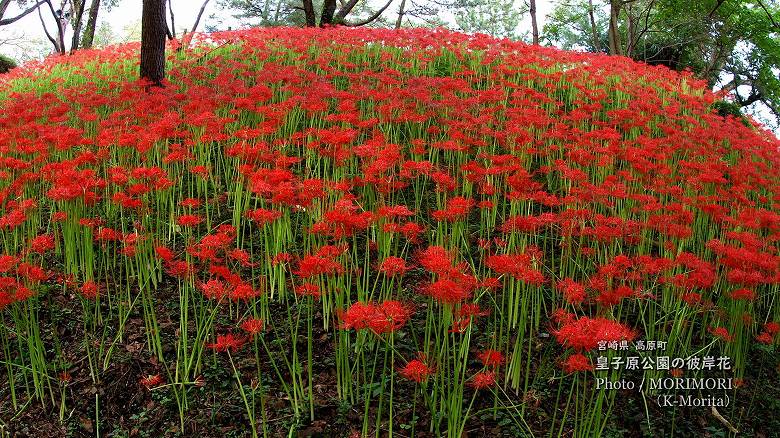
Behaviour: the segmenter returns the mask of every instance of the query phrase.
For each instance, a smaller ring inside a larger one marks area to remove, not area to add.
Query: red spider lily
[[[731,342],[733,339],[733,337],[726,328],[722,327],[714,327],[710,328],[711,335],[712,334],[716,337],[726,342]]]
[[[250,336],[254,336],[260,333],[264,330],[265,323],[262,319],[251,318],[244,321],[241,325],[241,329],[248,333]]]
[[[613,290],[603,291],[597,296],[595,300],[601,304],[608,306],[612,306],[616,305],[626,298],[638,295],[636,291],[632,290],[629,286],[621,285]]]
[[[405,324],[412,312],[409,307],[397,301],[386,301],[378,305],[369,303],[367,304],[356,302],[344,311],[340,312],[341,326],[345,329],[353,329],[358,330],[369,329],[378,334],[389,333],[393,332],[401,328]]]
[[[14,269],[19,262],[19,260],[17,257],[5,254],[0,255],[0,273],[5,273],[9,272]]]
[[[743,288],[741,289],[733,290],[729,295],[733,300],[753,301],[755,298],[755,294],[752,290]]]
[[[389,256],[382,263],[379,270],[386,275],[390,276],[401,275],[407,272],[409,268],[408,268],[404,259],[399,257]]]
[[[319,286],[315,284],[311,283],[304,283],[299,286],[295,289],[296,294],[303,296],[310,296],[316,298],[320,298],[322,294]]]
[[[556,283],[556,289],[562,293],[566,301],[571,304],[581,304],[586,298],[586,294],[584,286],[583,286],[568,277]]]
[[[37,236],[31,241],[30,245],[31,251],[37,253],[42,254],[54,249],[55,245],[55,241],[53,236],[46,234]]]
[[[558,342],[565,346],[583,350],[591,350],[597,347],[599,341],[620,341],[622,340],[631,341],[637,336],[635,331],[618,322],[599,317],[597,318],[581,317],[577,319],[570,319],[563,322],[558,330],[552,331]]]
[[[148,389],[158,386],[164,383],[164,380],[162,376],[158,374],[153,375],[148,375],[140,379],[139,383]]]
[[[337,201],[334,210],[326,211],[323,215],[323,220],[312,225],[310,232],[317,234],[323,234],[331,237],[335,239],[341,239],[345,237],[351,237],[357,230],[364,230],[370,226],[374,219],[373,213],[369,212],[356,212],[359,208],[352,199],[345,198]]]
[[[48,279],[50,275],[44,271],[41,267],[29,264],[30,263],[20,263],[17,268],[17,274],[29,284],[39,283]]]
[[[520,254],[518,255],[495,255],[486,257],[484,262],[486,266],[498,273],[510,275],[516,279],[521,280],[527,283],[537,285],[543,284],[546,280],[543,274],[537,270],[533,268],[532,264],[533,258],[530,254]]]
[[[229,288],[221,281],[214,279],[212,279],[200,285],[201,290],[206,298],[211,299],[220,299],[228,296],[229,292]]]
[[[395,205],[393,206],[380,206],[378,210],[378,215],[382,217],[391,218],[405,218],[409,217],[414,216],[415,212],[411,210],[407,207],[403,205]]]
[[[453,327],[449,332],[456,333],[464,333],[472,323],[478,317],[488,316],[490,314],[490,310],[484,310],[480,308],[479,304],[475,303],[463,303],[455,312],[453,320]]]
[[[431,374],[433,374],[433,369],[421,359],[413,359],[406,364],[399,372],[400,375],[417,383],[422,383],[426,381]]]
[[[262,226],[273,222],[278,219],[282,216],[282,212],[280,211],[260,209],[250,210],[245,213],[246,217],[250,220]]]
[[[234,285],[228,292],[229,298],[234,301],[247,301],[258,297],[263,294],[260,290],[256,289],[250,284],[240,282]]]
[[[225,335],[218,335],[215,343],[208,344],[207,347],[212,349],[218,352],[235,352],[246,342],[246,338],[233,335],[229,333]]]
[[[156,246],[155,249],[156,256],[165,261],[170,261],[174,259],[175,258],[175,254],[169,248],[162,246]]]
[[[319,275],[333,275],[341,273],[344,271],[342,264],[336,261],[331,257],[326,257],[318,255],[307,255],[299,261],[298,270],[296,274],[302,278],[308,278]]]
[[[240,249],[236,248],[228,252],[227,255],[229,258],[238,262],[245,267],[252,267],[257,266],[256,264],[251,262],[251,255],[247,251]]]
[[[184,278],[192,275],[193,271],[193,267],[187,261],[183,260],[171,260],[166,262],[165,269],[168,274],[175,277]]]
[[[568,373],[593,370],[593,367],[588,358],[584,355],[580,353],[576,353],[571,355],[564,361],[562,365],[565,372]]]
[[[474,389],[478,390],[491,387],[496,384],[496,377],[494,371],[483,371],[479,372],[472,376],[470,384]]]
[[[342,328],[349,329],[362,330],[370,327],[373,319],[377,317],[377,310],[375,305],[356,302],[340,315],[340,319],[342,320]]]
[[[179,205],[189,208],[195,208],[199,207],[202,203],[203,202],[198,199],[194,198],[186,198],[180,202]]]
[[[198,316],[205,307],[215,309],[217,318],[248,309],[273,316],[277,306],[296,302],[256,299],[268,284],[322,300],[323,311],[376,293],[373,283],[391,282],[426,293],[426,333],[446,315],[455,349],[442,351],[438,335],[425,348],[445,356],[498,336],[538,338],[542,316],[559,304],[577,311],[553,310],[554,336],[568,350],[561,366],[568,372],[593,370],[587,352],[598,342],[634,339],[648,309],[686,317],[682,324],[669,324],[677,351],[697,351],[708,341],[697,334],[703,324],[721,324],[709,332],[716,339],[775,343],[780,326],[774,322],[752,330],[773,313],[771,296],[780,279],[777,139],[754,124],[715,114],[713,105],[719,98],[691,75],[611,57],[568,52],[440,30],[413,29],[393,31],[336,27],[324,30],[271,28],[210,33],[207,44],[223,45],[206,64],[183,57],[171,57],[167,87],[152,92],[112,71],[136,51],[138,44],[48,59],[38,63],[44,74],[33,78],[33,69],[16,69],[0,79],[11,91],[0,112],[0,228],[7,232],[6,255],[0,257],[0,309],[28,299],[54,279],[87,296],[69,273],[86,256],[96,263],[94,285],[110,284],[133,291],[146,281],[183,295],[193,283],[207,298],[236,300],[223,308],[213,302],[189,301]],[[411,307],[398,301],[353,305],[338,313],[342,326],[384,334],[398,330],[411,320]],[[433,372],[424,357],[416,359],[397,372],[420,383]],[[751,360],[745,342],[733,342],[727,347],[742,368]],[[98,81],[65,81],[59,76],[69,72],[100,71]],[[342,344],[345,332],[334,342],[350,363],[364,344]],[[498,326],[515,305],[523,331]],[[487,372],[510,359],[478,351]],[[212,331],[210,319],[194,318],[199,334]],[[188,235],[184,241],[164,221],[172,219]],[[398,335],[399,352],[415,343],[410,337]],[[247,329],[239,324],[246,337],[260,332],[261,323]],[[233,62],[230,51],[255,62]],[[208,222],[233,224],[205,230]],[[364,359],[345,365],[360,371]],[[407,274],[419,263],[420,279]],[[52,241],[35,235],[47,229]],[[554,279],[552,299],[546,281]],[[29,300],[33,312],[42,300]]]
[[[461,197],[453,197],[448,200],[445,210],[439,210],[432,212],[431,216],[435,219],[440,221],[443,220],[453,222],[464,219],[468,216],[469,211],[474,207],[474,200]]]
[[[276,266],[283,263],[289,263],[293,259],[291,254],[287,253],[278,253],[273,257],[272,262],[272,266]]]
[[[473,287],[467,284],[448,278],[443,278],[428,285],[425,292],[437,301],[446,304],[457,304],[470,298]]]
[[[447,250],[442,247],[436,246],[430,246],[420,253],[417,258],[421,266],[432,273],[441,274],[448,272],[452,267],[454,259],[452,255]]]
[[[499,351],[489,349],[483,351],[478,354],[478,357],[485,367],[497,367],[503,364],[505,360],[504,354]]]
[[[193,174],[198,176],[202,178],[207,178],[209,174],[209,170],[206,166],[202,166],[198,165],[199,166],[192,166],[189,171]]]
[[[83,297],[91,300],[97,298],[99,294],[99,287],[95,282],[91,281],[87,281],[83,283],[80,289],[80,292]]]
[[[178,217],[176,221],[178,225],[185,227],[191,227],[196,226],[202,222],[203,218],[197,215],[191,215],[182,215]]]

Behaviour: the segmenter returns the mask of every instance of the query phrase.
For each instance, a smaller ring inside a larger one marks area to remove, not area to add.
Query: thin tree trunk
[[[186,49],[189,45],[192,39],[195,35],[195,33],[201,19],[206,7],[210,0],[205,0],[200,9],[193,26],[189,34],[189,38],[183,37],[182,40],[183,43],[179,50]]]
[[[165,77],[165,62],[166,26],[165,0],[143,0],[141,43],[140,77],[148,80],[157,86],[161,86],[162,82]]]
[[[399,9],[397,20],[395,25],[395,29],[397,30],[401,28],[404,12],[406,0],[402,0]]]
[[[65,19],[63,15],[64,3],[61,5],[59,11],[55,11],[55,10],[50,0],[47,0],[47,5],[48,5],[52,15],[54,17],[57,28],[57,37],[55,45],[55,49],[60,55],[65,54],[65,44],[64,40],[65,26]]]
[[[593,0],[589,0],[589,8],[588,12],[589,16],[593,41],[593,45],[596,52],[601,52],[601,42],[598,30],[596,24],[595,20],[594,11]]]
[[[40,8],[37,8],[38,15],[45,34],[48,40],[52,43],[55,48],[55,52],[56,50],[59,54],[58,42],[49,32],[44,19],[41,11]]]
[[[82,44],[82,48],[91,48],[93,44],[100,4],[102,0],[92,0],[89,11],[87,24],[85,29]]]
[[[636,20],[633,14],[633,10],[629,4],[626,8],[627,26],[627,31],[626,46],[625,55],[629,57],[633,56],[634,49],[636,41],[637,30],[636,29]]]
[[[539,45],[539,32],[538,28],[537,17],[536,0],[530,0],[530,5],[529,12],[531,17],[532,31],[532,41],[533,45]]]
[[[210,0],[204,0],[204,1],[200,9],[195,22],[192,28],[191,33],[195,33],[203,15],[206,8]]]
[[[168,0],[168,6],[171,23],[170,29],[169,31],[170,33],[169,38],[171,39],[175,39],[176,37],[175,22],[174,14],[171,2],[173,0]]]
[[[609,38],[609,48],[610,54],[615,55],[621,54],[621,46],[619,30],[619,23],[618,23],[621,5],[622,0],[610,0],[610,13],[609,30],[608,34]]]

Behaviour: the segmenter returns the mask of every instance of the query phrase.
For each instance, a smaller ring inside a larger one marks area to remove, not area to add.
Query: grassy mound
[[[188,51],[169,50],[169,80],[164,88],[149,91],[136,79],[137,44],[81,53],[15,69],[0,77],[0,219],[4,246],[0,261],[0,331],[4,372],[0,372],[1,426],[20,435],[211,436],[280,436],[288,433],[331,436],[672,436],[738,429],[760,435],[776,429],[780,300],[779,140],[757,127],[724,112],[704,83],[686,75],[616,57],[569,52],[438,30],[336,30],[268,29],[210,34]],[[716,415],[708,404],[663,406],[663,397],[715,400]],[[679,386],[687,379],[718,382],[718,388]]]

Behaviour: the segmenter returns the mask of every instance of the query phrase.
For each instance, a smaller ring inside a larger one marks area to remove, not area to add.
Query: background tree
[[[513,38],[519,38],[518,27],[525,11],[519,8],[514,0],[456,0],[450,9],[454,13],[456,25],[462,30],[469,33],[480,32],[498,37]]]
[[[780,9],[777,0],[578,0],[559,2],[549,18],[544,30],[547,43],[569,49],[573,48],[622,54],[646,63],[665,65],[676,70],[691,70],[695,75],[708,81],[712,89],[732,92],[736,105],[774,127],[780,126]]]
[[[382,16],[389,8],[394,0],[383,1],[378,7],[370,7],[367,0],[262,0],[258,1],[248,0],[221,0],[217,3],[224,10],[232,12],[233,16],[246,24],[263,26],[296,25],[311,27],[333,25],[360,26],[379,23]],[[409,15],[408,9],[404,14]]]

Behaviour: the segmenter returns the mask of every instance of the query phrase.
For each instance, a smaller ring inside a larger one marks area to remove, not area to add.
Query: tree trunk
[[[397,20],[395,25],[395,29],[397,30],[401,28],[404,11],[406,0],[402,0],[400,6],[398,15]]]
[[[622,0],[610,0],[610,5],[609,38],[609,48],[610,54],[615,55],[621,54],[621,46],[619,30],[619,23],[618,23]]]
[[[88,16],[87,24],[84,33],[82,44],[82,48],[91,48],[94,41],[94,37],[100,4],[102,0],[92,0]]]
[[[166,25],[165,0],[143,0],[141,40],[141,49],[140,78],[148,80],[157,86],[162,86],[162,82],[165,77],[165,63]]]
[[[79,48],[82,27],[83,21],[83,15],[85,10],[85,6],[86,0],[74,0],[73,3],[74,10],[73,13],[73,34],[71,48],[71,53]]]
[[[306,27],[316,27],[316,19],[314,11],[313,0],[303,0],[303,7],[305,15],[306,23]]]
[[[593,0],[589,0],[589,11],[588,11],[590,22],[593,41],[593,45],[596,52],[601,52],[601,43],[595,20],[594,11]]]
[[[539,32],[538,28],[537,17],[536,0],[530,0],[530,5],[529,12],[531,17],[532,31],[532,41],[533,45],[539,45]]]
[[[333,19],[336,8],[336,0],[324,0],[323,4],[322,13],[320,19],[320,27],[324,26],[329,25],[333,23]]]

